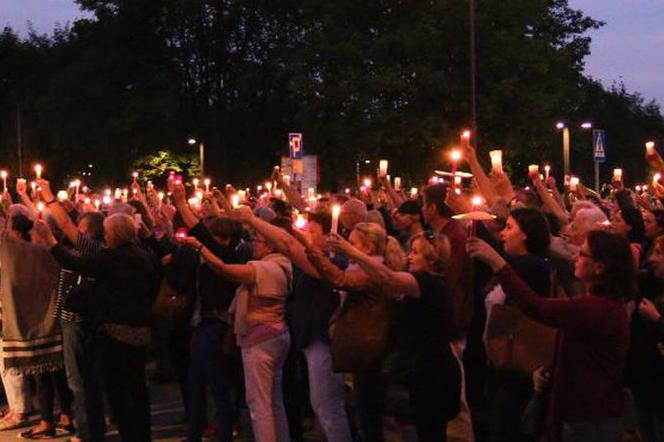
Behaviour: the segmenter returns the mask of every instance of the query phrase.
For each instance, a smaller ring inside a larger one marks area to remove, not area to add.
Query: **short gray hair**
[[[116,213],[109,216],[104,220],[104,230],[114,235],[120,244],[126,244],[134,242],[138,239],[138,226],[134,219],[130,216],[124,213]]]

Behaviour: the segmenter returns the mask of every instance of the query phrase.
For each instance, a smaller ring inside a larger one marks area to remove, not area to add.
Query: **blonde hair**
[[[357,233],[363,243],[373,245],[374,249],[374,255],[383,256],[385,265],[391,269],[397,271],[405,269],[406,257],[400,245],[396,239],[387,235],[385,230],[379,225],[374,223],[363,222],[356,225],[353,231]]]
[[[137,240],[138,230],[137,224],[131,216],[124,213],[116,213],[111,215],[104,220],[104,230],[113,235],[118,244],[126,244],[134,242]]]
[[[451,253],[451,247],[450,242],[447,236],[442,234],[433,234],[422,232],[412,236],[409,241],[409,245],[411,249],[415,241],[420,240],[423,246],[421,252],[424,257],[431,267],[434,273],[440,274],[444,273],[449,264]]]

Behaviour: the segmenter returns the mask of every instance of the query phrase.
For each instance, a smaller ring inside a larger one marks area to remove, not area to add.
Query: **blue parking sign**
[[[303,154],[302,143],[302,133],[289,133],[288,138],[289,136],[289,143],[290,155],[292,159],[302,159]]]
[[[604,130],[593,130],[593,153],[594,161],[598,163],[602,163],[606,161],[606,139]]]

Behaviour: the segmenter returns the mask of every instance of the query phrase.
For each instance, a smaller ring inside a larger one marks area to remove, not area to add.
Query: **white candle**
[[[379,163],[379,175],[380,177],[384,177],[387,175],[388,165],[388,161],[386,160],[380,160]]]
[[[493,150],[489,152],[489,153],[491,161],[492,171],[498,173],[502,173],[503,171],[502,160],[502,150]]]
[[[238,208],[240,200],[239,201],[239,196],[238,194],[234,194],[231,198],[231,204],[233,208]]]
[[[618,168],[613,170],[613,177],[614,181],[622,181],[623,172],[622,169],[621,169]]]
[[[198,184],[199,186],[200,180],[198,178],[194,178],[192,181],[194,187],[194,191],[196,191],[198,188]]]
[[[133,172],[132,175],[134,182],[136,182],[138,177],[138,172]]]
[[[314,199],[315,201],[315,189],[313,188],[308,188],[307,191],[307,199],[310,200]]]
[[[208,178],[207,177],[204,181],[205,188],[205,192],[208,193],[209,193],[210,183],[211,185],[211,180]]]
[[[8,173],[6,170],[2,170],[1,172],[0,170],[0,177],[2,178],[3,182],[3,192],[6,192],[7,188],[7,181]]]
[[[45,209],[45,204],[41,201],[37,203],[38,217],[39,219],[43,219],[43,213]]]
[[[653,141],[649,141],[645,143],[645,144],[647,155],[648,156],[656,155],[655,154],[655,144]]]
[[[246,191],[244,190],[240,190],[238,191],[239,201],[243,202],[246,201]]]
[[[36,176],[37,179],[41,179],[43,168],[40,164],[36,164],[34,167],[35,172]]]
[[[283,179],[284,185],[288,185],[289,186],[291,182],[291,178],[290,175],[283,175]]]
[[[399,190],[401,189],[401,178],[399,177],[395,177],[394,180],[394,189],[398,191]]]
[[[338,233],[338,225],[340,212],[341,208],[340,205],[334,205],[332,208],[332,216],[331,233],[336,234]]]
[[[659,181],[661,178],[661,174],[659,173],[655,173],[653,176],[653,183],[655,184],[659,183]]]
[[[539,166],[534,164],[532,164],[528,166],[528,168],[529,176],[532,178],[537,176],[539,173]]]
[[[580,181],[578,177],[571,177],[569,181],[570,190],[574,192],[576,192],[579,184],[580,184]]]
[[[64,190],[60,190],[57,194],[57,199],[60,201],[64,201],[68,199],[68,192]]]
[[[418,189],[416,187],[412,187],[410,191],[411,198],[415,198],[416,197],[418,193]]]
[[[545,179],[549,180],[548,179],[550,175],[550,169],[551,169],[550,165],[546,165],[544,166],[545,174]]]

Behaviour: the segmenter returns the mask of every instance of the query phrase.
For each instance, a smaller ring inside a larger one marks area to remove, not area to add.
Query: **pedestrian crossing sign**
[[[605,130],[593,130],[593,156],[595,162],[602,163],[606,161],[606,145]]]

